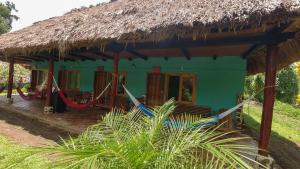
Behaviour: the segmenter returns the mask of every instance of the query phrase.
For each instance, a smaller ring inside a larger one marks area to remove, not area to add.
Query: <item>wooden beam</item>
[[[118,70],[119,62],[120,58],[119,53],[115,53],[114,58],[113,65],[112,82],[112,87],[110,101],[110,108],[113,109],[116,105],[117,88],[118,82]]]
[[[149,59],[148,58],[148,56],[146,56],[134,50],[130,49],[129,51],[129,49],[126,51],[136,56],[145,60]]]
[[[118,50],[121,48],[128,51],[132,50],[149,49],[160,49],[183,48],[190,48],[204,46],[225,46],[230,45],[253,44],[261,44],[280,43],[292,38],[294,38],[295,34],[294,32],[280,33],[276,33],[270,32],[272,33],[268,33],[256,35],[252,35],[236,36],[220,38],[212,39],[193,40],[191,39],[183,39],[177,40],[177,39],[158,42],[153,42],[131,43],[119,43],[117,46],[115,42],[106,46],[106,51],[113,51]]]
[[[187,48],[181,48],[181,49],[182,54],[187,58],[185,59],[190,60],[191,59],[191,55]]]
[[[8,80],[7,95],[7,99],[8,103],[12,103],[13,102],[12,97],[13,83],[14,67],[14,58],[10,58],[9,61],[9,73]]]
[[[24,59],[33,61],[37,61],[42,62],[46,60],[44,59],[42,59],[38,57],[34,56],[14,56],[14,58],[19,59]]]
[[[260,134],[259,147],[262,151],[259,152],[263,155],[267,155],[269,153],[265,152],[268,150],[270,141],[271,131],[273,113],[273,109],[275,98],[276,73],[277,69],[276,68],[276,62],[278,55],[278,51],[279,49],[277,45],[268,45],[267,48],[265,78],[264,99],[263,104],[262,121],[261,119]]]
[[[55,61],[58,61],[58,58],[53,56],[53,57],[45,55],[37,55],[35,56],[43,59],[48,60],[51,58]]]
[[[260,49],[265,46],[262,44],[256,44],[254,45],[245,52],[242,56],[242,58],[246,59],[250,57],[251,54],[259,49]]]
[[[96,61],[96,58],[82,54],[72,53],[69,54],[69,55],[77,57],[84,59],[95,61]]]
[[[114,57],[110,55],[103,52],[97,51],[92,51],[91,53],[95,54],[101,57],[106,59],[110,59],[113,60],[114,58]]]
[[[52,101],[52,87],[54,71],[54,63],[53,58],[50,58],[48,62],[48,71],[47,80],[46,97],[44,111],[46,114],[51,113],[53,112]]]

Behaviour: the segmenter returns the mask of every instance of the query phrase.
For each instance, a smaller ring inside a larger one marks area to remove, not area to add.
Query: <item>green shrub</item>
[[[290,66],[280,71],[277,75],[276,98],[281,101],[286,103],[293,104],[295,103],[295,99],[297,95],[299,90],[298,87],[298,78],[296,73],[292,67],[293,66]]]
[[[295,99],[298,93],[299,86],[298,85],[298,79],[297,75],[292,66],[283,69],[277,73],[276,82],[276,99],[286,103],[293,104],[295,103]],[[245,96],[247,97],[255,95],[255,99],[259,102],[262,102],[264,94],[262,89],[264,88],[264,81],[265,77],[264,74],[256,74],[258,75],[250,76],[246,77],[245,84]]]
[[[256,74],[258,75],[250,76],[246,77],[245,84],[245,96],[247,97],[254,96],[254,97],[258,102],[262,102],[263,100],[263,93],[262,89],[264,88],[264,75],[262,74]]]

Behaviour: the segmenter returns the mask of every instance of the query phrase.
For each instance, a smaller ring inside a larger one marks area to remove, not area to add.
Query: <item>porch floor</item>
[[[20,114],[30,118],[36,119],[49,125],[55,127],[68,131],[75,134],[78,134],[85,130],[89,126],[96,123],[104,115],[107,110],[102,110],[90,108],[83,110],[76,110],[68,107],[67,112],[61,113],[45,114],[43,113],[44,107],[44,100],[33,100],[29,101],[23,100],[19,95],[13,95],[14,100],[13,104],[7,104],[5,95],[0,97],[0,109],[1,109],[8,113],[11,112]]]

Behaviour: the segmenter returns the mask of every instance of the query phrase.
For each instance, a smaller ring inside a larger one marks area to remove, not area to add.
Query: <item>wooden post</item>
[[[260,133],[259,148],[263,151],[260,151],[260,154],[265,155],[269,154],[266,151],[268,150],[270,139],[273,113],[273,109],[275,98],[275,93],[276,73],[276,61],[278,53],[278,49],[277,45],[268,45],[267,48],[266,64],[265,81],[264,97],[262,117],[260,129]]]
[[[47,80],[46,97],[45,105],[44,109],[44,113],[49,114],[49,113],[53,113],[52,100],[52,87],[53,79],[54,63],[53,58],[50,58],[48,62],[48,71]]]
[[[118,82],[118,72],[119,58],[120,60],[119,55],[119,53],[115,53],[114,56],[113,66],[112,81],[112,85],[110,101],[110,108],[113,109],[116,105],[117,88]]]
[[[12,93],[13,87],[13,82],[14,66],[14,58],[11,58],[9,61],[9,74],[8,78],[7,97],[7,102],[9,103],[13,103]]]

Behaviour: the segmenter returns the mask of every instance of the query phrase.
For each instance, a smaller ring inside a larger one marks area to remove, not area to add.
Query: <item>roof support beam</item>
[[[144,56],[146,55],[140,53],[136,51],[131,49],[132,50],[128,50],[126,51],[136,56],[145,60],[149,59],[148,58],[148,56]]]
[[[191,59],[191,55],[187,48],[181,48],[181,49],[182,54],[187,58],[185,59],[190,60]]]
[[[294,32],[280,33],[276,33],[270,32],[272,33],[268,33],[257,35],[237,36],[229,37],[214,39],[210,39],[194,40],[188,39],[174,40],[170,40],[162,41],[158,43],[151,42],[133,43],[119,43],[117,46],[116,43],[109,44],[106,46],[106,50],[109,51],[114,51],[117,49],[121,48],[124,50],[130,51],[140,49],[156,49],[185,48],[205,46],[210,46],[231,45],[254,44],[265,44],[280,43],[286,41],[286,40],[294,38],[295,34]]]
[[[81,54],[73,53],[68,54],[73,57],[79,58],[79,59],[83,60],[87,59],[88,60],[96,61],[96,59],[92,57]]]
[[[97,55],[102,58],[109,59],[113,60],[114,58],[114,57],[110,55],[103,52],[97,51],[92,51],[92,53]]]
[[[242,56],[243,59],[246,59],[250,57],[252,53],[259,49],[260,49],[265,46],[262,44],[257,44],[255,45],[254,45],[245,52]]]

